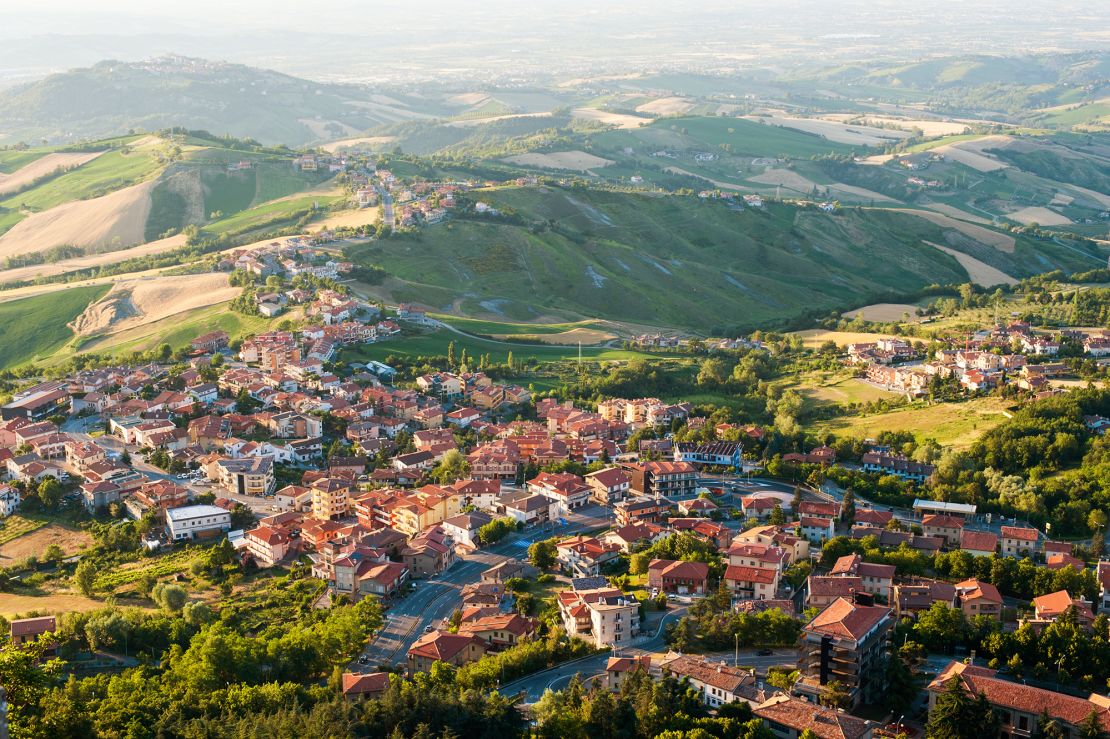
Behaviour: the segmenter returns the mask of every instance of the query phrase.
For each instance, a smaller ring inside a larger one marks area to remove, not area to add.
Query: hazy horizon
[[[835,64],[866,59],[910,59],[952,54],[1098,50],[1110,49],[1110,6],[1067,0],[1051,4],[994,0],[974,4],[945,0],[917,9],[892,0],[788,1],[772,6],[752,0],[708,0],[684,9],[660,0],[612,1],[600,5],[582,0],[517,3],[495,0],[472,6],[451,0],[422,2],[418,15],[402,4],[370,9],[354,0],[337,0],[322,8],[289,1],[223,3],[201,0],[190,3],[148,2],[139,8],[126,0],[101,0],[92,8],[78,0],[45,0],[5,14],[0,36],[0,80],[21,81],[106,59],[135,60],[171,53],[252,64],[319,79],[345,79],[370,82],[441,79],[479,79],[514,68],[522,75],[660,69],[711,70],[717,67]]]

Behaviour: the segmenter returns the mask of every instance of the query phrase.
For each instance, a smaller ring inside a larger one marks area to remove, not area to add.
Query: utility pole
[[[734,668],[738,668],[738,632],[734,632]]]

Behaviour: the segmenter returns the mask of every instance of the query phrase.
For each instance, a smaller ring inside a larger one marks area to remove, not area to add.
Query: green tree
[[[96,578],[96,568],[92,561],[88,559],[82,558],[78,563],[73,576],[74,583],[80,592],[87,597],[91,597],[94,592],[94,586]]]
[[[841,682],[834,679],[824,684],[820,699],[821,704],[831,708],[847,708],[851,697],[847,687]]]
[[[188,596],[184,588],[179,585],[172,583],[160,583],[152,589],[151,596],[153,601],[164,610],[171,613],[180,613],[188,600]]]
[[[537,541],[531,544],[528,549],[528,557],[530,562],[536,567],[542,570],[547,570],[555,565],[557,557],[557,549],[555,541],[551,540],[546,540],[542,541]]]
[[[959,678],[953,677],[948,682],[943,691],[937,698],[934,709],[930,711],[925,734],[931,739],[978,739],[985,736],[996,736],[1000,721],[983,694],[972,697],[964,688]]]
[[[786,516],[780,504],[776,503],[769,517],[769,522],[771,525],[780,526],[786,524]]]
[[[639,552],[631,555],[629,562],[629,573],[635,575],[641,575],[647,572],[649,563],[651,558],[647,552]]]
[[[445,454],[443,459],[430,473],[432,479],[439,484],[447,484],[468,476],[470,469],[470,465],[467,459],[458,449],[452,449]]]
[[[61,501],[64,490],[60,482],[53,477],[45,477],[39,484],[37,491],[39,499],[44,507],[49,510],[56,509]]]
[[[1081,722],[1077,728],[1077,736],[1081,739],[1107,739],[1108,734],[1104,731],[1098,711],[1092,709],[1085,719]]]

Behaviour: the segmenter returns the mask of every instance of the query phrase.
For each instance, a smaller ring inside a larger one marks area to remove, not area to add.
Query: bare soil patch
[[[1003,162],[984,153],[984,149],[996,149],[1003,148],[1012,141],[1012,137],[1001,135],[991,135],[978,139],[947,144],[934,148],[933,152],[944,155],[948,158],[982,172],[988,172],[1010,167]]]
[[[31,184],[37,179],[61,170],[73,169],[98,157],[103,152],[71,153],[56,152],[45,155],[10,174],[0,173],[0,195],[5,195]]]
[[[380,206],[363,208],[336,212],[321,220],[311,224],[311,229],[321,228],[328,229],[347,227],[351,228],[376,223],[380,220]]]
[[[977,224],[969,223],[937,212],[909,209],[898,209],[899,212],[907,213],[928,220],[941,227],[956,229],[975,240],[1007,253],[1014,253],[1016,242],[1013,236],[994,231]]]
[[[0,615],[9,618],[34,611],[44,611],[55,615],[68,612],[84,612],[103,608],[105,604],[101,601],[94,600],[77,594],[58,593],[42,596],[29,596],[6,593],[0,600]]]
[[[67,528],[58,524],[52,523],[6,543],[0,547],[0,565],[6,560],[17,560],[32,555],[41,557],[48,547],[53,544],[58,545],[67,556],[79,552],[92,544],[92,537],[86,532]]]
[[[596,121],[623,129],[635,129],[649,124],[652,120],[651,118],[616,113],[590,108],[577,108],[572,111],[572,115],[577,118]]]
[[[118,281],[105,297],[88,307],[85,312],[74,321],[72,328],[79,335],[122,331],[151,323],[181,313],[231,300],[239,294],[239,288],[228,286],[228,275],[219,273],[164,277]]]
[[[789,116],[762,116],[758,117],[746,117],[750,120],[762,120],[777,125],[817,135],[834,142],[855,145],[877,146],[910,137],[910,132],[898,130],[877,128],[864,125],[850,124],[829,120],[814,118],[801,118]]]
[[[685,98],[679,97],[668,97],[661,98],[639,106],[635,109],[637,112],[655,115],[673,115],[686,113],[694,107],[693,102]]]
[[[821,329],[809,329],[794,333],[802,339],[804,345],[808,347],[818,347],[825,342],[831,340],[839,346],[844,346],[855,343],[867,343],[874,342],[882,338],[889,337],[885,334],[865,332],[850,332]]]
[[[330,153],[336,153],[344,149],[373,148],[386,145],[396,140],[395,136],[378,136],[374,137],[364,137],[344,139],[323,144],[321,148]]]
[[[983,225],[991,225],[992,221],[988,219],[962,210],[954,206],[944,203],[931,202],[927,204],[927,207],[954,218]]]
[[[931,242],[926,241],[926,243],[954,257],[967,272],[972,282],[981,286],[987,287],[1001,284],[1014,285],[1019,281],[1000,270],[977,259],[954,249]]]
[[[899,202],[883,194],[862,188],[841,183],[830,183],[826,185],[819,184],[791,170],[776,168],[769,168],[762,174],[747,178],[749,181],[769,185],[786,187],[800,194],[809,195],[815,186],[821,191],[828,189],[834,197],[841,196],[853,200],[863,200],[881,202]]]
[[[1045,226],[1066,225],[1073,223],[1070,219],[1046,207],[1030,206],[1006,214],[1006,217],[1027,225],[1035,223]]]
[[[48,264],[30,266],[0,271],[0,281],[13,281],[29,279],[39,276],[47,276],[122,262],[128,259],[152,255],[176,249],[185,245],[185,236],[181,234],[140,245],[132,248],[77,257]]]
[[[18,223],[0,238],[0,258],[47,250],[54,246],[67,245],[93,249],[126,248],[143,242],[147,217],[151,208],[150,192],[154,184],[153,180],[119,190],[99,198],[65,203],[45,211],[33,214]]]

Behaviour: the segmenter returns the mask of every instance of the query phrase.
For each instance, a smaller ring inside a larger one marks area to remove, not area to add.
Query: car
[[[358,657],[358,662],[361,664],[366,664],[370,661],[366,655],[360,655],[359,659]]]
[[[435,630],[433,626],[429,625],[424,628],[424,632],[425,634],[433,632]]]
[[[773,656],[773,650],[769,649],[761,649],[757,651],[757,656]]]

